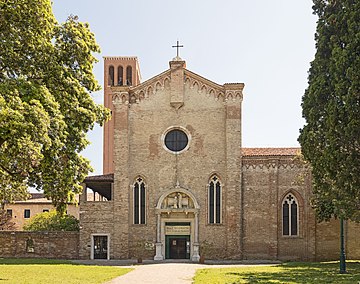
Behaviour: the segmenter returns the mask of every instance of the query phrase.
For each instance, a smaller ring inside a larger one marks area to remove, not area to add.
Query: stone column
[[[198,261],[200,260],[199,249],[199,238],[198,234],[199,224],[199,216],[198,218],[199,212],[197,212],[199,211],[195,212],[194,237],[193,250],[192,261]]]
[[[154,260],[163,260],[164,258],[162,254],[162,250],[161,235],[161,214],[159,211],[157,214],[157,227],[156,244],[156,255],[154,256]]]

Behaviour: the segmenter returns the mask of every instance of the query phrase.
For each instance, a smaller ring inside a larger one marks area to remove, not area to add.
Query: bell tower
[[[119,87],[127,90],[138,85],[141,81],[141,77],[139,65],[137,57],[129,56],[131,57],[125,57],[121,56],[119,57],[104,57],[104,106],[110,109],[113,114],[114,112],[114,106],[112,100],[112,87]],[[114,143],[114,120],[113,118],[104,124],[103,151],[103,174],[114,173],[114,163],[113,159]]]

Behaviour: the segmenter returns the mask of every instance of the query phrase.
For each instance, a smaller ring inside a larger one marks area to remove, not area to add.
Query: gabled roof
[[[221,85],[203,77],[183,67],[184,77],[184,82],[192,88],[197,87],[199,92],[203,92],[213,96],[217,99],[221,99],[225,100],[229,99],[233,100],[238,99],[242,99],[242,91],[244,87],[244,83],[226,83]],[[171,81],[172,67],[159,74],[135,86],[112,86],[111,89],[113,93],[113,100],[118,100],[124,102],[128,99],[121,96],[122,94],[127,93],[137,102],[155,93],[157,89],[162,88]],[[170,61],[170,65],[175,62],[177,61]],[[180,61],[184,63],[186,61]]]
[[[242,156],[244,157],[265,156],[294,156],[298,155],[301,151],[301,148],[297,147],[292,147],[294,148],[242,148]]]

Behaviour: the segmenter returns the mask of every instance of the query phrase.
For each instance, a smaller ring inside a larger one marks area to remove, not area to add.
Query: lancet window
[[[146,222],[145,218],[146,206],[146,186],[142,178],[138,177],[135,181],[133,186],[134,214],[134,224],[145,224]]]
[[[282,221],[283,235],[286,236],[294,236],[298,235],[298,226],[299,220],[298,207],[299,209],[298,203],[295,197],[295,196],[290,193],[288,194],[287,194],[282,203]]]
[[[123,84],[123,68],[122,66],[118,66],[118,72],[117,76],[118,76],[117,84],[118,86],[122,86]]]
[[[132,84],[132,68],[131,66],[127,66],[126,71],[126,85],[131,86]]]
[[[108,75],[108,84],[109,86],[113,86],[114,84],[114,66],[109,66]]]
[[[215,175],[210,178],[210,179],[208,187],[208,213],[209,223],[212,224],[220,224],[221,222],[221,199],[222,201],[221,194],[221,184],[219,178]]]

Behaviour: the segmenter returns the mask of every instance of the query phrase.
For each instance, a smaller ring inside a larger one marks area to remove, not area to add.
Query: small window
[[[188,145],[188,141],[189,141],[187,134],[183,131],[179,129],[173,129],[166,134],[165,137],[164,141],[166,148],[173,152],[180,152],[185,149]]]
[[[215,175],[213,176],[212,176],[209,183],[209,187],[208,192],[209,190],[209,197],[208,195],[209,201],[208,211],[209,219],[209,223],[212,224],[220,224],[221,222],[221,184],[219,178]]]
[[[123,84],[123,68],[122,66],[118,66],[118,75],[117,73],[118,77],[117,84],[118,86],[122,86]]]
[[[43,212],[49,212],[49,209],[43,209]]]
[[[110,66],[108,72],[109,70],[108,77],[108,84],[109,86],[113,86],[114,84],[114,67],[112,66]]]
[[[6,212],[7,216],[12,217],[13,212],[12,209],[7,209]]]
[[[24,218],[30,218],[30,209],[25,209],[24,212]]]
[[[292,194],[288,194],[284,199],[282,205],[282,211],[283,235],[286,236],[297,236],[298,234],[298,204],[296,199]]]
[[[131,86],[132,86],[132,68],[131,66],[127,66],[126,71],[126,85]]]

